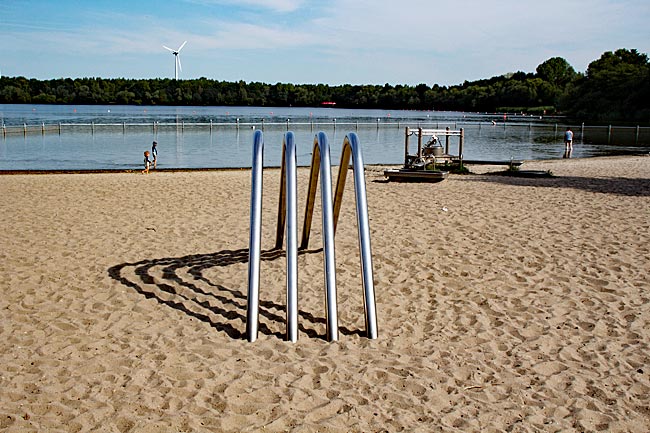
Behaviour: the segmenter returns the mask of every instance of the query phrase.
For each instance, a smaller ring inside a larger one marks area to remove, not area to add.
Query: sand
[[[267,255],[261,266],[260,339],[250,344],[245,339],[250,171],[18,175],[0,176],[0,430],[10,432],[237,432],[241,431],[350,432],[399,431],[650,432],[650,158],[641,156],[527,162],[524,169],[551,170],[554,178],[517,178],[483,174],[453,176],[437,184],[386,183],[381,168],[369,167],[366,172],[378,318],[379,338],[371,341],[365,335],[352,183],[347,186],[336,241],[340,341],[326,342],[319,205],[316,210],[309,252],[299,257],[300,323],[299,342],[284,342],[284,256]],[[263,250],[273,247],[279,170],[265,170]],[[304,205],[307,169],[299,170],[300,206]]]

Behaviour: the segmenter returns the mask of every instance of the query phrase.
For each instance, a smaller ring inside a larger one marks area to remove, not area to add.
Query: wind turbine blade
[[[180,61],[180,56],[177,55],[176,57],[180,72],[181,70],[182,72],[181,59]]]
[[[178,52],[180,52],[183,47],[184,47],[187,42],[186,40],[179,48],[177,51]]]
[[[174,52],[174,50],[168,47],[163,45],[163,49],[164,48],[172,52]]]

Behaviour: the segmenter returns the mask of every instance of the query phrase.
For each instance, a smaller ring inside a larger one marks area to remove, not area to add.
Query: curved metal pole
[[[262,199],[263,175],[263,148],[264,146],[263,135],[261,131],[256,131],[254,135],[252,162],[252,168],[250,218],[249,256],[248,273],[247,321],[246,324],[246,336],[248,341],[252,342],[256,340],[258,335],[259,303],[260,264],[261,252],[261,221]]]
[[[286,337],[288,341],[295,342],[298,340],[298,269],[297,258],[298,254],[297,241],[297,175],[296,148],[293,132],[286,132],[283,144],[283,174],[281,177],[285,182],[280,188],[285,190],[286,206],[286,229],[287,235],[286,258],[286,267],[287,271],[286,280]]]
[[[372,255],[370,241],[369,220],[367,206],[367,199],[364,168],[358,137],[354,132],[345,137],[341,159],[335,197],[334,210],[335,208],[334,225],[337,221],[346,178],[345,173],[348,169],[350,155],[352,155],[358,231],[362,281],[364,292],[364,305],[366,329],[368,338],[373,339],[378,337],[376,308],[373,275]]]
[[[324,254],[324,271],[326,314],[327,341],[338,341],[338,320],[337,307],[335,251],[332,196],[330,151],[327,137],[324,132],[319,132],[314,139],[314,143],[309,195],[315,194],[317,174],[315,165],[318,164],[321,178],[322,231]],[[307,214],[313,213],[313,200],[308,199]],[[311,210],[309,205],[312,201]],[[303,231],[303,242],[305,237]]]

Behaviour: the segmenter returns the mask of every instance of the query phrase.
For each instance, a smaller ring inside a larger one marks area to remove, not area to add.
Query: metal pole
[[[608,125],[608,146],[611,142],[611,138],[612,126],[610,125]]]
[[[406,167],[408,162],[408,155],[409,139],[410,131],[409,127],[406,127],[405,130],[405,144],[404,163],[404,167]]]
[[[263,135],[261,131],[255,131],[254,136],[252,168],[252,186],[251,195],[250,218],[249,256],[248,273],[248,285],[246,335],[248,342],[254,342],[257,338],[258,332],[259,310],[259,293],[260,271],[261,245],[262,190],[263,184],[263,148],[264,146]]]
[[[284,143],[285,151],[285,156],[284,165],[286,170],[285,179],[286,183],[283,187],[286,191],[286,230],[287,234],[286,257],[286,266],[287,270],[286,283],[286,316],[286,337],[288,341],[295,342],[298,340],[298,269],[297,258],[298,254],[297,235],[297,177],[296,148],[293,132],[287,132]]]
[[[463,166],[463,154],[464,134],[464,129],[462,128],[460,129],[459,148],[459,155],[460,167],[462,170]]]
[[[446,141],[445,150],[445,154],[448,155],[449,153],[449,140],[450,142],[449,136],[449,132],[450,128],[448,127],[446,127],[446,132],[445,137]]]
[[[314,150],[318,149],[320,156],[321,197],[322,213],[322,234],[324,249],[324,270],[325,290],[326,312],[326,332],[328,341],[337,341],[339,336],[338,329],[338,320],[337,307],[335,253],[331,175],[330,149],[327,137],[324,132],[319,132],[315,138],[314,143]]]
[[[353,167],[358,231],[360,255],[362,283],[364,292],[364,306],[367,337],[371,339],[376,339],[378,335],[372,259],[366,189],[364,167],[361,151],[358,139],[355,133],[351,133],[345,138],[340,170],[346,170],[349,163],[349,152],[345,152],[347,147],[351,148]],[[335,194],[338,198],[339,193]],[[337,184],[337,190],[340,188]],[[346,156],[345,161],[342,160]]]

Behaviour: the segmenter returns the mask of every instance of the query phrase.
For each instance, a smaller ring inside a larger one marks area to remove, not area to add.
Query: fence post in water
[[[238,118],[236,118],[236,129],[239,130],[239,125],[240,119]]]
[[[611,138],[612,126],[610,125],[608,125],[608,139],[607,143],[609,146],[611,142]]]
[[[3,136],[6,137],[6,127],[4,123],[4,121],[2,126],[3,132]]]
[[[123,123],[123,132],[124,134],[126,129],[125,122],[123,122]]]
[[[585,125],[583,121],[581,127],[581,140],[584,141],[584,129]]]
[[[286,128],[288,132],[289,130],[289,126],[290,120],[291,119],[287,118],[286,123]]]
[[[45,126],[43,121],[42,126],[42,135],[46,134],[45,133]]]
[[[60,136],[61,134],[61,129],[62,131],[61,122],[59,122],[59,126],[58,131]]]
[[[333,127],[335,131],[336,129],[336,118],[334,118],[333,121]]]
[[[24,135],[28,134],[27,133],[27,127],[25,122],[24,124]]]
[[[462,128],[460,129],[459,148],[459,153],[460,167],[462,171],[463,165],[463,154],[464,134],[464,129]]]
[[[94,136],[95,129],[94,122],[91,122],[91,131]]]
[[[405,130],[405,144],[404,163],[404,167],[408,166],[407,165],[408,159],[408,153],[409,141],[410,131],[409,127],[406,127]]]
[[[262,127],[262,131],[264,131],[264,120],[262,117],[261,121]]]
[[[638,124],[636,127],[635,144],[636,145],[638,145],[639,137],[640,128]]]
[[[377,131],[379,128],[379,124],[380,120],[381,119],[377,118]]]
[[[449,154],[449,132],[450,128],[448,127],[446,127],[446,131],[445,138],[446,142],[445,147],[445,154]]]
[[[213,122],[211,118],[210,120],[210,124],[209,129],[210,127],[210,133],[212,133],[213,126]]]

